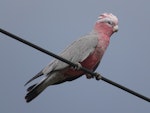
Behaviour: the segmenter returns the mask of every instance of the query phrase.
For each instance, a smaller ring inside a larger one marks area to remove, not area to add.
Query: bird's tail
[[[25,97],[26,101],[26,102],[30,102],[31,101],[35,98],[45,89],[46,89],[47,85],[46,84],[46,80],[48,79],[44,79],[44,80],[37,84],[35,84],[31,86],[27,89],[27,93],[28,92]]]

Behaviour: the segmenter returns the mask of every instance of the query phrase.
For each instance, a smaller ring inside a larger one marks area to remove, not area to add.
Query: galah
[[[75,41],[63,51],[60,55],[62,57],[74,63],[78,64],[83,67],[89,69],[89,70],[94,72],[99,64],[101,60],[103,55],[109,44],[110,38],[113,33],[117,31],[118,31],[118,21],[117,17],[110,13],[104,13],[99,16],[93,29],[90,33],[86,35]],[[44,79],[43,79],[38,83],[35,84],[31,86],[27,89],[27,93],[25,97],[26,101],[26,102],[30,102],[49,86],[59,84],[67,81],[71,81],[76,79],[80,77],[85,74],[87,77],[88,78],[93,78],[90,75],[80,70],[73,68],[67,64],[61,61],[56,59],[50,63],[36,75],[25,84],[26,85],[35,79],[43,75],[44,75]]]

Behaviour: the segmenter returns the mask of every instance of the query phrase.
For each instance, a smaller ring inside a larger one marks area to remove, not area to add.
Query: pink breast
[[[94,52],[90,55],[82,62],[81,63],[82,66],[90,70],[92,70],[97,64],[101,59],[103,55],[103,54],[102,50],[100,53],[100,48],[97,47]]]
[[[93,69],[101,59],[103,55],[104,54],[100,52],[99,48],[96,48],[94,52],[85,59],[84,61],[80,62],[82,66],[90,70],[94,70]],[[66,77],[69,76],[70,76],[70,77],[83,75],[85,73],[82,71],[78,71],[71,68],[70,68],[64,72],[64,74]]]

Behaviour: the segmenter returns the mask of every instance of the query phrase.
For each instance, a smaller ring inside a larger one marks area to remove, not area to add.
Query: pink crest
[[[100,20],[108,19],[114,21],[117,25],[118,23],[118,18],[114,15],[111,13],[105,13],[101,14],[98,18]]]

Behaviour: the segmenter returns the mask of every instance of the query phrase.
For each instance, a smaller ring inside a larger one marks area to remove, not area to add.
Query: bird
[[[59,54],[59,56],[69,61],[78,65],[78,67],[83,67],[93,72],[94,72],[100,63],[103,56],[109,44],[112,34],[118,31],[118,19],[116,16],[111,13],[102,13],[98,18],[92,30],[88,34],[81,37],[75,41],[71,44]],[[35,79],[39,77],[43,76],[43,79],[37,83],[36,83],[32,85],[27,88],[27,94],[25,95],[25,99],[27,103],[33,100],[34,99],[49,86],[53,85],[57,85],[65,82],[74,80],[84,75],[89,79],[94,77],[92,75],[88,74],[83,71],[76,68],[74,68],[67,64],[57,59],[54,59],[38,73],[25,84],[26,85],[28,84]]]

